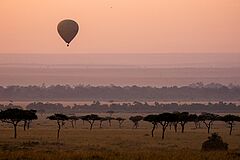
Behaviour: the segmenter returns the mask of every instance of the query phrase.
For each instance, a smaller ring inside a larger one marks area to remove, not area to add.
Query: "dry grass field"
[[[165,139],[161,141],[161,129],[159,125],[155,133],[155,137],[151,138],[151,124],[141,120],[139,129],[132,129],[132,124],[128,119],[124,123],[122,129],[119,129],[117,121],[113,121],[111,128],[107,122],[103,122],[103,128],[99,128],[99,122],[95,123],[94,129],[90,132],[88,122],[83,123],[81,120],[77,121],[77,128],[72,128],[70,122],[66,123],[60,134],[60,141],[56,140],[57,126],[55,121],[46,120],[47,115],[39,116],[39,119],[33,122],[30,129],[24,132],[22,125],[18,127],[18,138],[14,140],[12,126],[6,124],[0,123],[0,160],[16,160],[25,159],[29,160],[33,159],[40,160],[51,160],[56,159],[60,160],[65,159],[90,159],[111,159],[109,160],[118,159],[126,160],[135,159],[140,160],[144,159],[155,160],[162,159],[166,160],[185,159],[223,160],[228,159],[240,159],[240,124],[235,125],[232,136],[228,135],[229,131],[225,124],[221,122],[214,123],[213,128],[211,132],[218,132],[225,142],[229,144],[229,152],[201,152],[201,145],[203,141],[207,140],[208,136],[206,128],[195,129],[193,122],[186,125],[185,133],[180,133],[180,125],[179,128],[179,132],[175,133],[173,127],[171,131],[169,127],[166,132]],[[132,116],[129,114],[122,115],[118,114],[114,114],[113,117],[121,116],[126,118]]]

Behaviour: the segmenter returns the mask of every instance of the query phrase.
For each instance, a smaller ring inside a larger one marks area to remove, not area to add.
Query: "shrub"
[[[223,142],[222,138],[217,133],[213,133],[212,136],[208,137],[208,140],[203,143],[202,146],[202,151],[219,151],[228,150],[228,144]]]

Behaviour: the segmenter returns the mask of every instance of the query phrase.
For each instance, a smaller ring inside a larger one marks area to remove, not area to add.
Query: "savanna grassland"
[[[132,129],[132,122],[128,120],[125,121],[122,128],[120,129],[117,121],[113,121],[111,128],[106,120],[103,124],[103,128],[99,128],[99,122],[96,122],[92,131],[89,130],[89,123],[87,122],[83,123],[81,120],[77,121],[77,127],[73,129],[70,122],[67,121],[60,133],[60,141],[56,140],[57,126],[55,121],[46,120],[46,115],[38,115],[39,119],[32,123],[29,130],[24,131],[22,124],[18,128],[18,139],[13,139],[13,130],[11,125],[1,123],[0,130],[0,159],[8,160],[25,159],[49,160],[56,159],[60,160],[65,159],[121,159],[125,160],[136,159],[165,159],[211,159],[215,160],[236,159],[240,159],[240,125],[239,123],[234,127],[233,134],[229,137],[229,131],[224,122],[215,122],[211,131],[212,132],[218,132],[225,142],[229,144],[229,152],[201,152],[201,143],[208,139],[207,129],[203,127],[199,129],[195,129],[194,123],[189,122],[186,126],[185,133],[180,133],[180,125],[178,133],[175,133],[173,127],[172,129],[168,128],[166,132],[165,139],[161,141],[161,129],[159,125],[155,133],[155,137],[151,138],[151,124],[143,121],[140,122],[140,127],[137,129]],[[113,117],[121,116],[126,118],[131,116],[133,114],[114,114]],[[108,115],[102,114],[103,117]]]

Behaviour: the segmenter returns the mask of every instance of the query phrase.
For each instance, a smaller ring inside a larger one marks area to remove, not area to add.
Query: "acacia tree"
[[[117,120],[119,123],[119,128],[123,127],[122,126],[122,125],[126,119],[119,117],[114,120]]]
[[[30,126],[30,124],[32,121],[33,120],[39,119],[38,118],[36,114],[38,112],[35,110],[25,110],[24,113],[25,111],[24,125],[24,132],[26,130],[26,126],[28,130]]]
[[[92,129],[95,121],[100,120],[101,120],[101,117],[97,116],[99,115],[92,114],[90,115],[82,116],[81,119],[85,121],[88,121],[90,125],[90,132]]]
[[[105,117],[105,118],[108,122],[110,127],[112,123],[111,123],[113,119],[114,121],[114,118],[112,117]]]
[[[58,126],[57,135],[57,140],[59,140],[60,131],[62,127],[63,127],[65,123],[63,123],[69,119],[68,116],[67,116],[63,114],[55,114],[53,115],[52,115],[48,117],[47,118],[47,119],[56,121]]]
[[[190,114],[188,120],[190,122],[194,122],[196,130],[198,128],[200,128],[200,123],[198,115],[194,114]]]
[[[17,136],[17,127],[19,123],[19,122],[24,121],[27,119],[28,119],[28,120],[33,118],[31,113],[30,115],[29,112],[29,111],[24,110],[16,108],[11,108],[0,112],[0,120],[5,123],[9,123],[13,125],[14,131],[14,137],[16,140]],[[31,112],[35,115],[34,117],[36,118],[36,113]]]
[[[172,119],[173,117],[171,124],[174,125],[174,129],[176,133],[178,129],[179,118],[180,112],[173,112],[172,115]]]
[[[178,117],[179,124],[181,125],[181,130],[183,134],[184,132],[185,126],[189,119],[188,120],[189,116],[189,113],[187,112],[183,112],[179,114]]]
[[[215,114],[207,113],[202,113],[199,117],[198,116],[199,120],[203,122],[207,128],[208,132],[209,135],[210,131],[210,130],[214,122],[215,121],[219,119],[219,116]]]
[[[71,123],[73,129],[74,128],[76,127],[77,120],[79,120],[79,117],[75,116],[69,116],[68,119]]]
[[[151,134],[153,138],[154,136],[154,131],[156,128],[158,121],[158,115],[149,115],[143,118],[145,119],[142,120],[152,123],[153,127],[152,125],[152,129]]]
[[[100,117],[100,128],[102,128],[102,124],[104,121],[108,121],[109,120],[105,117]]]
[[[164,139],[165,135],[165,133],[166,129],[169,124],[170,123],[174,121],[174,117],[173,114],[169,113],[161,113],[163,114],[159,114],[157,117],[157,122],[160,123],[161,127],[162,125],[162,139]]]
[[[132,116],[128,119],[130,120],[134,123],[133,127],[131,127],[137,129],[139,127],[139,123],[142,119],[143,121],[143,116]]]
[[[232,133],[233,127],[235,123],[236,122],[240,122],[240,117],[238,116],[232,115],[228,114],[230,115],[226,115],[222,117],[221,116],[221,120],[225,122],[228,126],[230,128],[229,135],[233,134]]]
[[[85,121],[86,121],[85,116],[80,116],[78,117],[81,121],[82,119],[82,123],[84,127]]]

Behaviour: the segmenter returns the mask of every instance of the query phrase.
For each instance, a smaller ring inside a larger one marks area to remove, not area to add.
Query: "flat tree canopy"
[[[154,131],[157,125],[158,121],[158,115],[149,115],[143,118],[145,119],[142,120],[149,122],[153,124],[152,132],[151,133],[153,138],[154,134]]]
[[[230,129],[229,134],[230,135],[232,135],[233,125],[234,127],[235,122],[240,122],[240,117],[235,115],[229,115],[231,114],[227,115],[226,115],[220,118],[220,119],[226,123],[226,125],[227,123]]]
[[[135,127],[137,129],[139,125],[138,124],[139,121],[143,120],[144,117],[142,116],[132,116],[128,119],[130,120],[134,123],[133,128]]]
[[[33,120],[39,119],[38,118],[36,114],[37,111],[35,110],[24,110],[25,112],[25,116],[23,120],[24,120],[24,130],[25,130],[27,123],[28,125],[28,130],[29,128],[30,122]]]
[[[26,118],[25,115],[25,111],[21,109],[15,108],[11,108],[4,111],[1,111],[0,113],[0,117],[1,121],[8,123],[17,123],[25,119]]]
[[[47,118],[47,119],[52,120],[53,120],[57,121],[58,127],[57,135],[57,139],[59,139],[60,132],[61,128],[64,124],[63,122],[68,120],[69,118],[69,117],[63,114],[56,114],[52,115],[48,117]]]
[[[92,114],[90,115],[81,116],[80,119],[82,119],[84,121],[88,121],[90,124],[90,130],[92,130],[94,122],[100,120],[102,120],[102,117],[97,116],[99,115]]]
[[[56,114],[52,115],[48,117],[46,117],[50,120],[64,121],[69,119],[68,116],[67,116],[63,114]]]
[[[17,129],[16,129],[19,122],[28,120],[32,120],[37,119],[37,117],[36,112],[28,111],[29,110],[24,110],[16,108],[11,108],[0,112],[0,120],[5,123],[8,123],[13,124],[14,128],[14,138],[17,138]]]

